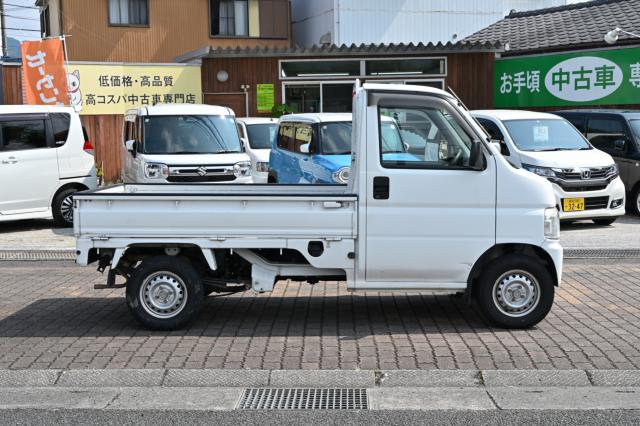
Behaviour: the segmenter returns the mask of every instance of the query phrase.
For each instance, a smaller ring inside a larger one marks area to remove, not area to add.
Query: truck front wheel
[[[476,299],[483,314],[493,323],[503,328],[528,328],[534,326],[545,318],[552,306],[554,298],[554,282],[549,272],[541,262],[533,257],[522,255],[506,255],[491,262],[482,274],[475,290]]]
[[[158,256],[146,259],[135,269],[127,284],[126,293],[126,298],[129,309],[136,318],[147,327],[154,330],[176,330],[184,326],[196,316],[201,306],[204,295],[203,288],[199,276],[194,268],[186,259],[176,256]]]

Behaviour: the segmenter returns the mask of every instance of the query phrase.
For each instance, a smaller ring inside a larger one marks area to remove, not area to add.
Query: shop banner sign
[[[68,83],[71,103],[81,115],[123,114],[130,108],[170,103],[181,104],[202,104],[201,74],[200,66],[184,65],[147,64],[135,65],[112,63],[72,63],[69,66]]]
[[[640,48],[627,48],[552,55],[529,56],[525,58],[496,60],[494,67],[494,104],[496,108],[524,107],[597,105],[640,104]]]
[[[35,105],[54,105],[61,106],[70,104],[67,92],[67,84],[63,41],[59,39],[45,39],[47,40],[26,41],[21,43],[23,81],[26,104]]]
[[[275,89],[274,84],[257,84],[257,108],[258,112],[271,112],[274,106],[275,102]]]

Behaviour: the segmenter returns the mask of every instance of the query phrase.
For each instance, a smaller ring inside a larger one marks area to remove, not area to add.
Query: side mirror
[[[242,151],[245,152],[248,150],[249,146],[249,144],[248,139],[244,138],[241,138],[241,143]]]
[[[405,151],[409,151],[410,147],[410,145],[408,143],[404,142],[403,143],[405,150]]]
[[[510,154],[509,150],[504,140],[490,139],[490,143],[495,145],[499,150],[503,156],[509,156]]]
[[[125,146],[128,152],[130,152],[132,156],[136,157],[136,152],[137,144],[135,140],[128,140],[125,142]]]
[[[614,141],[614,149],[617,151],[624,152],[626,149],[626,143],[627,141],[623,139],[619,139]]]
[[[310,144],[308,143],[304,144],[303,143],[300,147],[300,152],[303,154],[309,154],[310,152]]]
[[[485,166],[484,161],[484,156],[482,150],[482,145],[480,141],[474,140],[471,145],[470,150],[469,165],[472,169],[477,170],[483,170]]]

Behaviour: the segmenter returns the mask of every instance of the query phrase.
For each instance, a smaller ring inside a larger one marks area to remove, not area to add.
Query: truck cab
[[[339,280],[349,291],[391,291],[442,294],[464,293],[468,301],[475,301],[488,320],[504,328],[527,328],[543,320],[552,307],[555,289],[562,279],[562,248],[559,242],[559,216],[550,182],[508,163],[456,98],[438,89],[405,85],[367,84],[355,90],[351,138],[350,177],[345,185],[178,185],[167,191],[163,185],[123,185],[81,194],[76,199],[77,262],[83,266],[97,261],[99,270],[110,270],[105,288],[126,287],[126,300],[133,316],[151,329],[177,329],[195,318],[205,295],[211,292],[271,291],[279,280],[290,278],[311,283],[321,280]],[[438,128],[435,148],[426,143],[424,149],[405,158],[385,157],[382,125],[390,116],[399,129],[432,140],[431,128]],[[117,275],[125,277],[124,284],[116,284]]]

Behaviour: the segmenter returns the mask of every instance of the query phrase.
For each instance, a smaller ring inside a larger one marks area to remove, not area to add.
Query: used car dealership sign
[[[523,58],[497,60],[494,67],[494,104],[496,108],[515,107],[636,104],[640,103],[640,48],[628,48],[553,55],[530,56]]]

